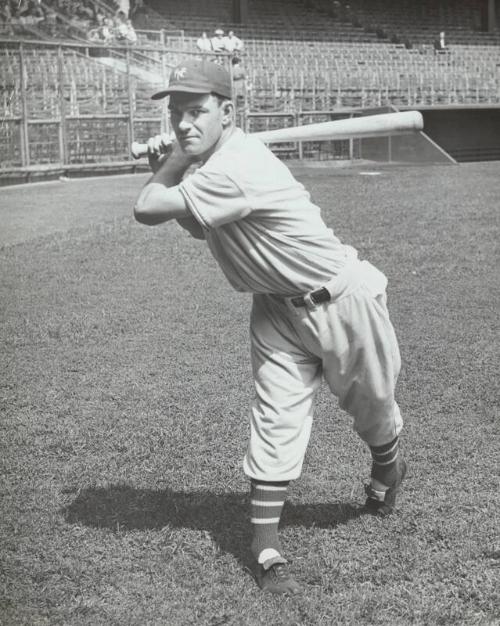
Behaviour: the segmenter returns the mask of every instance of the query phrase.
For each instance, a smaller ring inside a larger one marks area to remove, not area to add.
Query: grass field
[[[252,396],[248,342],[249,295],[233,293],[204,246],[172,224],[149,229],[132,222],[131,204],[145,179],[142,175],[0,189],[1,424],[0,623],[7,625],[175,625],[500,624],[499,311],[499,163],[417,168],[383,168],[378,176],[362,175],[363,168],[297,170],[336,233],[389,276],[389,307],[399,337],[403,364],[397,396],[406,422],[403,444],[410,471],[395,515],[384,521],[362,514],[363,484],[369,476],[370,456],[325,388],[320,391],[312,436],[301,479],[292,484],[280,531],[295,574],[306,590],[298,599],[262,595],[250,574],[247,482],[240,467],[248,433],[247,408]]]

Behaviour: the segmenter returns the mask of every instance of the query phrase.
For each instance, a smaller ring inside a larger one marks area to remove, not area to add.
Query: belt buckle
[[[327,302],[331,299],[329,291],[325,287],[321,287],[321,288],[311,291],[306,294],[302,296],[298,296],[291,299],[292,304],[297,308],[302,307],[306,307],[309,309],[313,309],[322,303]]]
[[[304,298],[307,308],[315,308],[320,305],[330,301],[331,297],[330,293],[326,287],[322,287],[308,293]]]
[[[331,297],[330,293],[326,287],[321,287],[310,294],[312,301],[316,304],[320,304],[331,301]]]
[[[305,307],[310,310],[316,308],[317,304],[313,298],[313,296],[312,298],[314,292],[309,292],[303,296],[304,304]]]
[[[298,296],[291,298],[291,302],[295,308],[300,308],[304,307],[310,310],[316,308],[317,304],[314,300],[312,296],[313,292],[309,292],[302,296]]]

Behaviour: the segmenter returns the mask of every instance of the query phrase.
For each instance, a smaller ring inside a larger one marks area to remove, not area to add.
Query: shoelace
[[[285,564],[281,563],[274,565],[273,569],[276,576],[276,578],[284,580],[288,578],[288,572]]]

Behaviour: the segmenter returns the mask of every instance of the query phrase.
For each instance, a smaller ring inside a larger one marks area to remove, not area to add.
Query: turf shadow
[[[248,550],[250,528],[247,493],[214,493],[206,491],[189,492],[185,491],[139,489],[125,485],[113,485],[106,487],[91,487],[81,490],[72,503],[62,509],[66,522],[119,532],[160,529],[167,527],[201,530],[208,532],[220,550],[233,555],[247,567],[251,559]],[[280,526],[292,526],[333,528],[363,514],[365,509],[346,502],[301,504],[286,502]]]

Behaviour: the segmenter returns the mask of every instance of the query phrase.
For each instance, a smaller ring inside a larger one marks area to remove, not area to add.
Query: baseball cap
[[[199,93],[214,93],[223,97],[231,98],[231,78],[229,72],[222,66],[214,62],[204,59],[200,60],[188,60],[180,64],[171,71],[168,87],[156,93],[152,97],[153,100],[161,99],[174,92]]]

